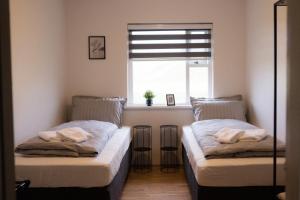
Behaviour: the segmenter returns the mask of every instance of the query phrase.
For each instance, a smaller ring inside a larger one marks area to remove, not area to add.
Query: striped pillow
[[[212,119],[235,119],[243,121],[246,121],[246,111],[245,107],[244,102],[240,101],[191,101],[192,105],[194,114],[195,121],[205,120]]]
[[[126,98],[118,97],[104,97],[82,96],[74,96],[72,99],[72,109],[71,120],[95,120],[109,122],[113,123],[120,127],[122,126],[122,118],[124,106],[126,102]]]

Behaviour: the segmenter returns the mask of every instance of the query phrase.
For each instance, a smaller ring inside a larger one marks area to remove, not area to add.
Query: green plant
[[[147,90],[144,95],[145,98],[148,99],[152,99],[156,96],[154,94],[151,90]]]

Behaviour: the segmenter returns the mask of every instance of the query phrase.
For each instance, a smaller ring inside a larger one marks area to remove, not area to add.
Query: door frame
[[[10,34],[9,6],[9,0],[0,0],[0,11],[1,15],[0,20],[0,88],[1,86],[0,95],[0,199],[7,200],[11,200],[15,199],[15,178],[14,151],[13,119],[12,98],[12,86],[11,67]]]

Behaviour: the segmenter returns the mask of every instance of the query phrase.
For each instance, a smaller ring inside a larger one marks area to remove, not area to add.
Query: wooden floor
[[[160,171],[159,167],[153,167],[152,171],[145,173],[130,171],[129,177],[125,186],[121,200],[190,200],[191,198],[188,186],[185,177],[184,172],[182,168],[176,172],[168,173],[164,173]]]

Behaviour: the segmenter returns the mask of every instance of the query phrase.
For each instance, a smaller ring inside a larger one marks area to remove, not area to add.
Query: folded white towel
[[[239,129],[234,129],[226,127],[225,127],[221,129],[215,134],[215,138],[216,137],[218,142],[226,144],[230,144],[238,142],[239,138],[243,133],[243,130]]]
[[[92,137],[93,137],[93,135],[87,132],[81,128],[77,127],[70,127],[72,128],[68,128],[62,129],[57,131],[57,134],[65,141],[69,141],[78,143],[83,142]]]
[[[57,131],[42,131],[38,133],[38,136],[42,139],[49,142],[57,142],[61,141],[61,137],[55,132]]]
[[[240,136],[239,140],[242,141],[253,141],[258,142],[266,138],[267,136],[268,135],[266,130],[264,129],[248,129],[243,131],[245,132]]]

